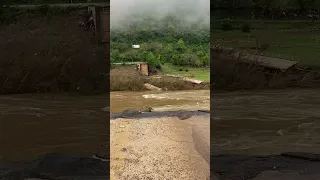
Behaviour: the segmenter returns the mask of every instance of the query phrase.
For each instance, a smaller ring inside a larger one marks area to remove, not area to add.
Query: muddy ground
[[[164,90],[170,90],[174,91],[179,90],[189,90],[208,89],[210,88],[209,83],[194,84],[190,82],[184,81],[179,78],[164,76],[158,76],[157,78],[152,76],[142,76],[136,69],[135,71],[135,66],[125,65],[127,66],[117,66],[111,69],[110,74],[110,91],[143,91],[147,90],[144,84],[147,83],[151,84]]]
[[[86,9],[36,9],[34,10],[7,8],[0,12],[1,19],[0,28],[0,94],[46,92],[78,92],[85,93],[104,92],[108,91],[108,60],[106,48],[106,44],[100,44],[94,35],[92,30],[80,26],[81,22],[85,22],[86,18]]]
[[[221,49],[211,48],[211,89],[222,90],[241,90],[248,89],[246,90],[259,89],[273,89],[296,88],[320,88],[320,67],[303,66],[298,64],[284,71],[277,70],[259,66],[259,65],[254,63],[239,59],[235,59],[232,53],[225,51]]]
[[[263,156],[255,156],[233,155],[225,155],[211,156],[212,161],[211,168],[212,178],[214,175],[216,179],[227,180],[284,180],[316,180],[320,178],[319,167],[320,169],[320,155],[304,153],[283,153],[279,155]]]

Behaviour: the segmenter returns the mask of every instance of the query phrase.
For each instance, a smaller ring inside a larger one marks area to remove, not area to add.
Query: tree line
[[[320,11],[320,0],[211,0],[211,15],[213,19],[224,17],[242,17],[254,19],[255,18],[268,18],[273,17],[270,19],[298,19],[315,18],[319,19]]]
[[[0,0],[0,5],[4,5],[21,4],[45,4],[62,3],[82,3],[93,2],[95,3],[102,2],[100,3],[105,2],[103,3],[109,2],[110,4],[110,0],[77,0]]]
[[[119,27],[112,29],[110,34],[111,36],[110,43],[111,50],[110,55],[112,63],[127,62],[132,62],[147,61],[152,66],[161,68],[161,64],[168,63],[184,66],[192,66],[196,67],[209,66],[210,38],[210,29],[209,25],[205,25],[189,22],[170,15],[162,18],[152,17],[136,18],[136,20],[130,20]],[[131,45],[139,44],[141,48],[139,49],[133,49]]]
[[[225,8],[249,8],[247,7],[254,8],[264,8],[266,9],[271,8],[294,9],[300,9],[301,11],[305,11],[309,9],[315,9],[320,8],[320,1],[316,0],[211,0],[211,7],[212,9]]]

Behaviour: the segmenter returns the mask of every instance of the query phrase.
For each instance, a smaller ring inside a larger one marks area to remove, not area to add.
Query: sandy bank
[[[189,122],[197,120],[203,120],[202,116],[193,116],[186,120],[181,120],[177,117],[162,117],[126,119],[119,118],[110,122],[110,138],[111,179],[183,179],[187,180],[204,179],[209,179],[209,174],[210,170],[208,160],[199,152],[197,148],[208,148],[202,152],[209,152],[209,145],[203,145],[209,142],[209,131],[203,134],[200,139],[206,139],[198,146],[196,140],[193,136],[194,131],[193,125]],[[208,138],[202,138],[206,136]]]

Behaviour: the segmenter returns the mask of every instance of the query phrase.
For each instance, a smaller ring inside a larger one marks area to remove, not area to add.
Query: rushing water
[[[287,89],[289,90],[279,90],[259,92],[239,92],[214,94],[212,99],[211,110],[212,114],[211,129],[213,137],[211,139],[211,154],[232,154],[236,153],[241,154],[261,155],[274,154],[285,152],[292,152],[296,151],[303,152],[320,153],[320,89],[308,90]]]
[[[320,153],[320,90],[305,90],[290,89],[272,91],[254,92],[250,91],[244,92],[218,93],[212,95],[211,103],[212,121],[211,153],[215,154],[228,153],[257,154],[272,154],[287,151],[298,151]],[[109,119],[106,106],[109,100],[106,95],[92,96],[80,96],[29,94],[23,95],[8,95],[0,96],[0,160],[30,160],[51,152],[63,152],[81,154],[90,156],[96,153],[107,153],[109,141]],[[184,109],[188,110],[209,109],[209,90],[201,91],[151,92],[111,92],[111,112],[119,112],[129,108],[137,110],[144,106],[151,106],[156,111]]]
[[[108,113],[102,110],[108,103],[109,99],[106,95],[94,96],[86,96],[82,97],[78,96],[56,95],[28,94],[22,95],[6,95],[0,96],[0,161],[15,160],[32,160],[45,154],[55,152],[72,153],[91,156],[95,153],[103,153],[107,152],[109,141],[109,133],[108,129],[109,119]]]
[[[210,90],[194,90],[190,91],[154,92],[111,92],[111,106],[110,108],[111,112],[121,112],[126,109],[139,110],[145,106],[151,106],[154,111],[182,110],[188,110],[209,109],[210,105]]]
[[[48,153],[56,152],[71,153],[90,156],[96,153],[103,154],[107,154],[109,141],[109,128],[108,103],[109,99],[107,95],[91,96],[72,96],[52,94],[25,94],[23,95],[6,95],[0,96],[0,161],[15,160],[31,160]],[[161,92],[157,93],[145,92],[111,92],[111,112],[119,112],[128,109],[138,109],[147,105],[153,107],[154,110],[176,109],[195,108],[209,109],[209,91],[182,91],[178,92]]]

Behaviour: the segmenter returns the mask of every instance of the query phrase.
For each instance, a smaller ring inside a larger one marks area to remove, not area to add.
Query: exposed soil
[[[106,53],[106,45],[98,43],[92,31],[88,30],[78,25],[85,20],[85,10],[79,9],[75,9],[67,12],[49,12],[47,13],[35,11],[22,12],[22,10],[15,10],[14,20],[0,25],[0,94],[43,92],[75,92],[88,93],[108,91],[108,61]]]
[[[147,90],[144,86],[145,83],[148,83],[160,88],[164,90],[190,90],[205,89],[209,89],[209,83],[194,84],[194,83],[184,81],[178,78],[172,77],[163,76],[159,78],[155,78],[152,76],[143,76],[137,71],[136,71],[134,66],[117,66],[113,68],[112,68],[110,72],[110,91],[140,91]]]
[[[247,180],[278,179],[284,180],[317,179],[320,177],[320,174],[318,170],[320,166],[319,161],[320,156],[316,154],[300,153],[284,153],[280,155],[264,156],[254,156],[232,155],[227,155],[211,156],[212,160],[211,170],[212,176],[216,176],[223,180]]]
[[[211,51],[211,89],[229,90],[252,89],[274,89],[294,87],[309,87],[311,88],[320,87],[320,67],[309,67],[297,65],[288,69],[285,72],[272,69],[265,68],[251,62],[238,61],[240,60],[235,58],[230,52],[226,52],[222,50],[212,48]]]

